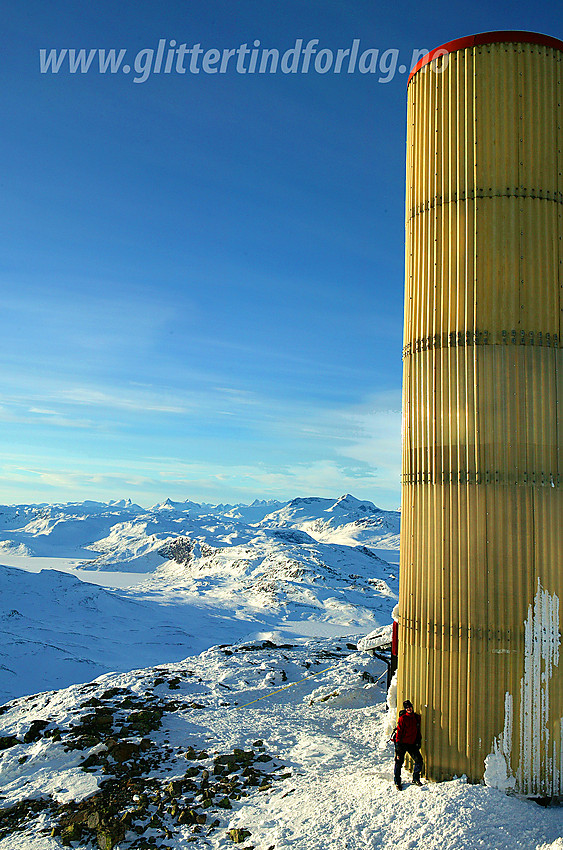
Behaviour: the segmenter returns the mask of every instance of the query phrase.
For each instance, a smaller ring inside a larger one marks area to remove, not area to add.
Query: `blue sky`
[[[390,508],[399,506],[406,76],[380,64],[376,73],[243,73],[155,74],[135,84],[134,73],[71,73],[64,63],[58,73],[40,73],[39,49],[125,49],[127,62],[164,39],[221,51],[246,44],[286,51],[298,40],[319,39],[317,49],[343,50],[360,38],[361,49],[398,50],[397,64],[409,65],[413,53],[477,31],[524,28],[563,37],[563,12],[547,3],[386,3],[321,0],[226,0],[86,2],[28,0],[5,5],[0,50],[0,93],[3,119],[0,209],[3,249],[0,257],[2,369],[0,503],[130,498],[146,505],[168,497],[215,502],[351,493]]]

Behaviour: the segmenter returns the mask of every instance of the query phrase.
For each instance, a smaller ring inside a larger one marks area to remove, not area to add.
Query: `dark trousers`
[[[401,772],[406,752],[410,755],[414,762],[413,773],[413,780],[419,779],[423,768],[423,761],[419,747],[413,744],[395,743],[394,782],[399,782],[401,778]]]

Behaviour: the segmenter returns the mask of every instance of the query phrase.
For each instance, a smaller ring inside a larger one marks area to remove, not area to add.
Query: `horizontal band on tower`
[[[451,639],[455,647],[454,651],[459,653],[459,648],[455,645],[458,639],[464,639],[469,642],[474,641],[500,645],[502,654],[512,654],[506,647],[514,646],[512,653],[517,651],[518,643],[525,641],[525,634],[523,629],[495,629],[480,625],[473,625],[440,623],[430,620],[424,620],[399,617],[399,623],[402,639],[429,648],[448,649],[442,643]],[[471,652],[471,648],[467,644],[466,651]]]
[[[491,188],[487,189],[476,188],[462,193],[458,196],[454,193],[451,198],[444,198],[440,196],[435,196],[413,208],[410,214],[406,219],[407,223],[425,212],[454,203],[460,203],[480,199],[505,198],[521,198],[543,200],[563,205],[563,192],[521,187],[507,187],[506,191],[500,192]]]
[[[447,485],[452,484],[471,485],[496,484],[512,486],[533,486],[559,488],[561,484],[561,477],[560,473],[525,471],[518,471],[504,472],[497,470],[478,471],[474,470],[442,470],[441,472],[435,471],[421,471],[401,474],[401,484],[406,485]],[[418,452],[425,452],[422,447]],[[453,450],[457,451],[457,447],[453,446]],[[449,451],[449,447],[445,447],[445,451]]]
[[[558,334],[512,329],[494,333],[487,330],[457,331],[420,338],[404,346],[402,354],[404,359],[416,353],[428,350],[448,348],[497,345],[515,345],[540,347],[556,349],[560,349],[560,339]]]
[[[473,632],[479,633],[479,636],[493,641],[510,642],[516,634],[516,630],[498,628],[494,629],[454,623],[437,622],[431,619],[422,621],[416,618],[406,618],[400,617],[399,624],[409,626],[416,630],[439,635],[455,637]],[[519,635],[524,636],[524,630],[522,629]]]

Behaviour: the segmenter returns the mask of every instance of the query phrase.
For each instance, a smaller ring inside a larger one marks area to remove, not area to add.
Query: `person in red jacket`
[[[412,757],[414,763],[413,772],[413,784],[421,786],[420,778],[423,766],[423,761],[420,750],[421,740],[421,716],[415,713],[411,701],[406,699],[403,703],[403,708],[400,712],[396,728],[392,738],[395,745],[394,782],[398,789],[402,790],[401,772],[406,752]]]

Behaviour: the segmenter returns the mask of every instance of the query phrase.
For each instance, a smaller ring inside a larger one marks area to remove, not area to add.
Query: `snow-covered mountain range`
[[[339,499],[297,499],[287,503],[257,501],[250,505],[209,505],[168,500],[149,509],[127,502],[0,507],[0,622],[0,699],[88,680],[104,672],[178,660],[214,644],[273,633],[295,636],[363,633],[388,622],[397,597],[397,568],[381,557],[381,547],[397,541],[399,514],[381,511],[372,504],[346,496]],[[79,580],[104,572],[106,588]],[[127,573],[135,587],[107,588]],[[54,568],[35,574],[19,570],[45,564]],[[389,548],[389,556],[394,562],[397,552]]]
[[[188,536],[216,546],[230,545],[237,539],[242,542],[251,536],[254,528],[284,528],[301,530],[320,542],[399,549],[399,512],[383,511],[368,501],[361,501],[348,494],[338,499],[300,498],[287,503],[272,501],[256,501],[251,505],[211,505],[167,500],[147,510],[127,500],[109,503],[87,502],[58,505],[42,505],[0,506],[0,550],[39,557],[63,557],[83,560],[85,568],[96,569],[111,565],[113,569],[149,572],[163,560],[155,557],[160,547],[180,536]]]

